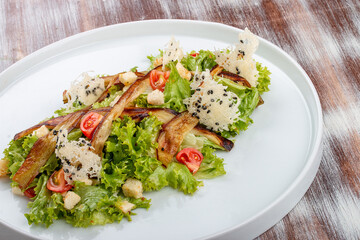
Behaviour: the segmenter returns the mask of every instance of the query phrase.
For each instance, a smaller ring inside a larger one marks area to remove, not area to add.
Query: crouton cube
[[[130,85],[134,82],[136,81],[137,77],[137,75],[133,72],[129,71],[129,72],[119,74],[119,78],[120,82],[124,84],[125,86],[129,86]]]
[[[124,213],[128,213],[133,209],[135,208],[135,205],[125,200],[121,202],[119,203],[121,204],[116,204],[117,207]]]
[[[46,135],[50,132],[47,127],[43,125],[44,126],[42,126],[38,129],[34,131],[34,134],[39,138],[40,138]]]
[[[190,71],[188,71],[179,61],[176,65],[176,68],[180,76],[185,79],[190,80],[192,75]]]
[[[87,178],[84,179],[82,179],[78,181],[86,183],[84,184],[86,185],[90,185],[88,186],[92,185],[93,181],[91,179]]]
[[[156,67],[159,66],[163,64],[163,57],[161,57],[156,59],[155,60],[153,64],[155,68]]]
[[[130,178],[126,180],[122,187],[123,192],[125,196],[130,197],[136,198],[137,199],[142,197],[143,187],[141,181],[134,179]]]
[[[1,159],[0,162],[0,177],[2,176],[6,176],[8,172],[8,165],[9,163],[7,159]]]
[[[80,202],[81,198],[81,197],[74,192],[72,191],[68,191],[64,198],[64,208],[68,210],[70,210],[74,208],[76,204]]]
[[[147,99],[148,103],[152,105],[160,105],[164,104],[164,95],[162,91],[161,93],[161,91],[157,89],[148,94]]]
[[[20,188],[18,187],[12,187],[12,193],[16,195],[23,196],[24,194]]]

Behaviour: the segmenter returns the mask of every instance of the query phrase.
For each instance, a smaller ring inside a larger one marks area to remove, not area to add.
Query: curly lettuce
[[[164,107],[166,107],[174,110],[180,112],[186,110],[186,106],[183,102],[183,100],[191,96],[191,93],[190,82],[180,76],[176,68],[176,63],[172,62],[167,65],[171,68],[171,72],[168,80],[165,86],[164,94],[164,98],[165,102]]]
[[[201,72],[206,70],[207,69],[211,70],[217,64],[215,61],[215,56],[211,51],[207,50],[200,50],[196,56],[195,57],[190,54],[195,54],[195,50],[186,56],[181,60],[181,64],[190,71],[197,71]]]

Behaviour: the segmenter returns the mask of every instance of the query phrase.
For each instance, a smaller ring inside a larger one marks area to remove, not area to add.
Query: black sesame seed
[[[205,106],[204,104],[202,107],[203,110],[206,110],[207,108],[206,104]]]
[[[69,179],[72,180],[72,177],[70,175]]]
[[[231,108],[233,106],[232,102],[229,106]]]
[[[198,103],[196,101],[194,105],[197,106],[198,106]]]
[[[200,108],[201,106],[202,105],[198,105],[197,108]]]
[[[55,148],[58,149],[58,145],[56,145]]]
[[[216,100],[212,99],[209,101],[213,102]]]
[[[69,173],[69,170],[68,169],[64,169],[65,174],[66,173]]]
[[[192,113],[192,117],[195,117],[197,114],[196,113]]]
[[[88,146],[92,146],[91,143],[87,143]]]
[[[242,43],[244,43],[244,41],[242,40],[239,41]]]
[[[81,165],[78,165],[77,167],[77,171],[80,171],[81,169]]]
[[[208,114],[212,111],[208,110],[207,113]]]
[[[163,146],[161,149],[161,151],[164,151],[165,150]]]
[[[200,109],[195,110],[199,113],[200,113]]]
[[[61,134],[63,135],[64,138],[65,136],[65,134]]]
[[[238,99],[236,98],[238,97],[233,97],[234,100]]]
[[[224,96],[228,96],[225,92],[223,95]]]
[[[196,91],[201,91],[201,89],[199,88],[197,88]]]
[[[196,116],[197,119],[199,119],[199,116]]]
[[[57,135],[58,131],[56,130],[54,130],[53,133],[53,135]]]
[[[221,105],[223,102],[221,99],[219,103]]]
[[[107,99],[110,95],[110,93],[107,93],[106,97]]]
[[[217,123],[216,121],[215,125],[219,125],[218,121]]]
[[[205,76],[202,76],[203,81],[205,78]]]
[[[172,55],[171,54],[171,52],[169,52],[168,56]]]

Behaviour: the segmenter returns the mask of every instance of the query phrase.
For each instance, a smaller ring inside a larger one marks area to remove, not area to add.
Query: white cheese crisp
[[[102,79],[97,76],[91,77],[88,72],[83,72],[73,83],[72,81],[71,87],[66,93],[68,101],[68,108],[74,107],[73,106],[74,101],[78,101],[87,106],[88,106],[94,103],[100,96],[104,91],[105,89],[104,83],[103,79]]]
[[[102,158],[97,155],[91,151],[92,147],[89,141],[81,137],[78,141],[68,141],[67,137],[68,131],[60,129],[56,136],[57,142],[55,152],[56,156],[61,159],[63,167],[65,174],[65,179],[70,183],[73,181],[81,181],[88,178],[100,178],[101,162]]]
[[[220,84],[213,80],[209,70],[196,75],[195,73],[194,80],[191,84],[191,88],[196,91],[191,97],[184,100],[184,104],[188,105],[188,111],[194,116],[198,118],[200,123],[204,124],[209,129],[217,131],[228,130],[228,126],[236,121],[239,116],[239,112],[238,108],[240,101],[235,93],[225,90],[228,88]]]
[[[253,53],[257,50],[259,43],[258,38],[253,34],[246,28],[245,31],[239,34],[239,42],[234,46],[229,49],[219,50],[214,51],[216,59],[215,61],[226,70],[233,73],[243,77],[249,82],[251,86],[255,87],[257,85],[258,73],[256,67],[256,63],[253,59]]]
[[[179,61],[179,63],[184,56],[182,48],[181,48],[178,40],[177,42],[173,36],[167,44],[163,52],[163,70],[165,70],[165,66],[170,62]]]

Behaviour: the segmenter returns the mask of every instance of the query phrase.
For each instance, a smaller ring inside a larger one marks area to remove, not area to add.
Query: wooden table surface
[[[223,23],[243,29],[248,26],[256,34],[279,46],[293,57],[305,70],[316,87],[322,104],[324,120],[324,152],[321,164],[315,179],[307,193],[292,211],[272,228],[260,235],[258,239],[360,239],[360,57],[360,0],[316,0],[312,1],[298,0],[256,0],[252,1],[220,0],[167,1],[163,0],[100,0],[96,1],[46,0],[2,0],[0,4],[0,72],[22,58],[43,47],[56,41],[81,32],[113,24],[148,19],[191,19]],[[2,226],[0,230],[0,239],[23,239],[22,235]]]

